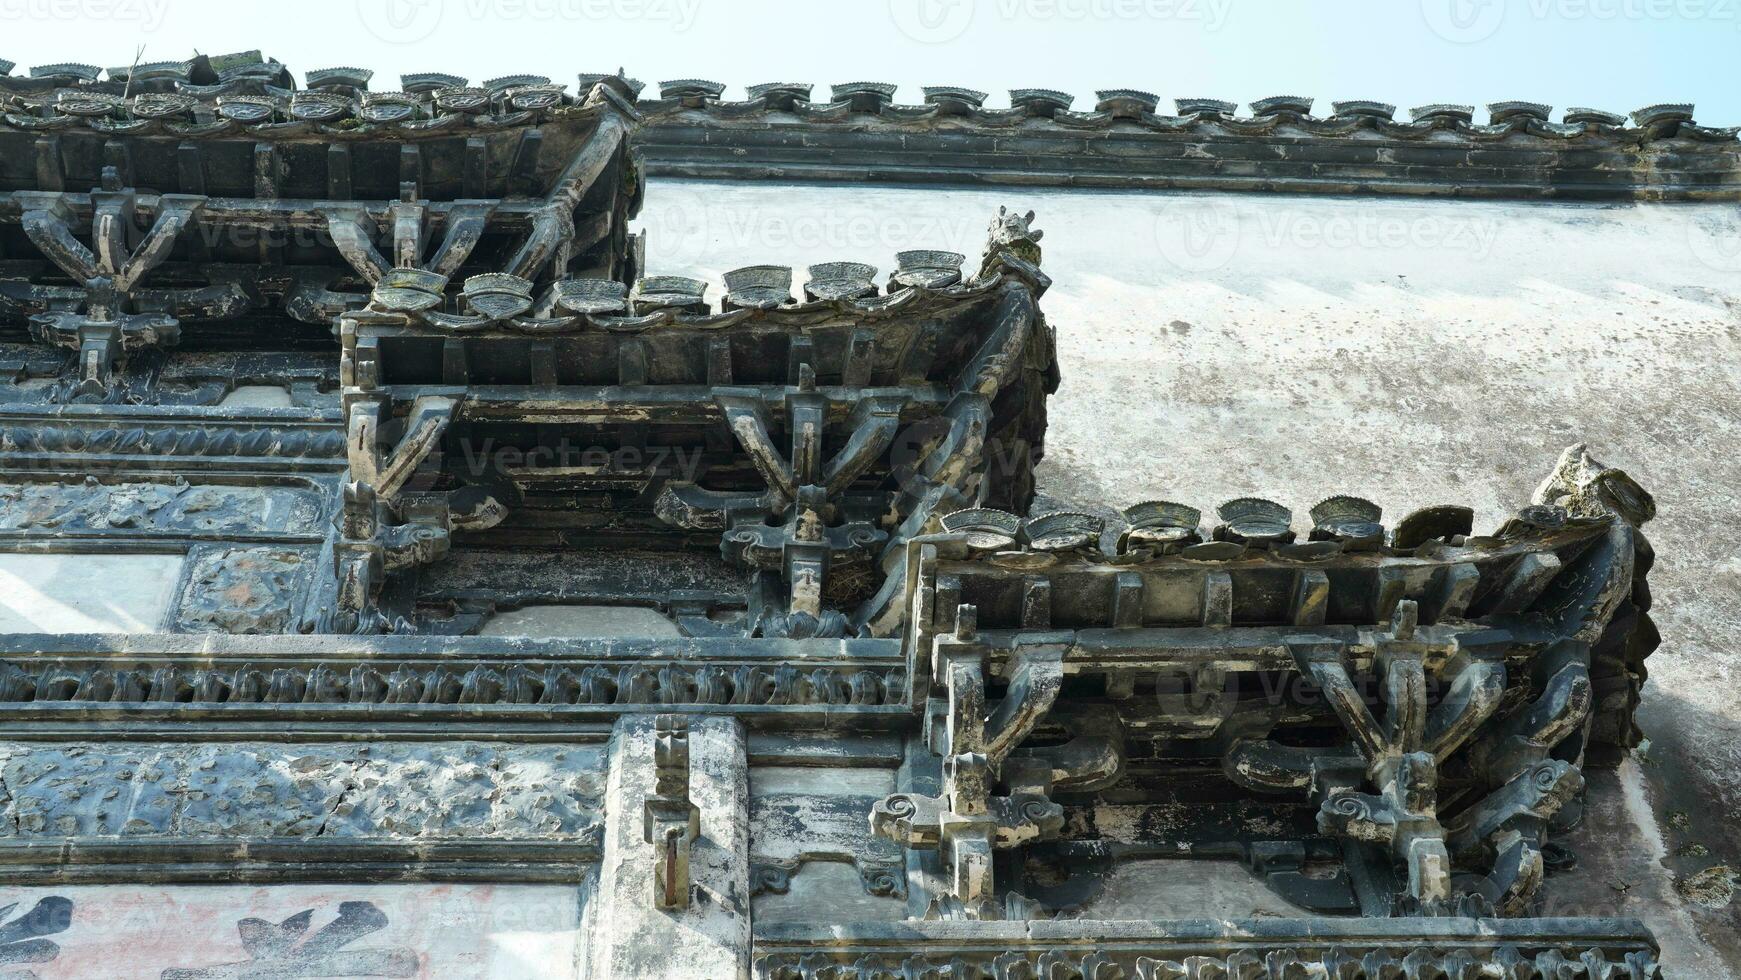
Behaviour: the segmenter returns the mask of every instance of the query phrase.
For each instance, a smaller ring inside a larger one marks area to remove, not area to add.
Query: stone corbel
[[[165,312],[139,313],[128,310],[143,278],[168,257],[179,235],[198,217],[207,199],[190,195],[162,195],[154,222],[134,246],[136,192],[127,190],[93,192],[92,250],[76,239],[69,226],[73,214],[63,195],[44,192],[20,192],[17,196],[23,212],[20,223],[30,240],[59,269],[80,284],[76,310],[47,310],[31,317],[31,331],[36,340],[79,351],[79,395],[98,396],[109,390],[115,369],[126,352],[144,347],[173,345],[180,339],[180,321]],[[194,290],[169,290],[163,295],[173,308],[193,308],[217,318],[238,313],[246,304],[237,304],[229,293],[214,296],[215,302],[200,302]]]
[[[423,202],[395,202],[389,205],[387,219],[392,236],[392,261],[373,242],[379,226],[364,205],[343,203],[325,205],[319,211],[336,248],[349,265],[370,284],[377,284],[392,270],[421,270],[449,279],[459,272],[478,244],[497,206],[492,201],[458,200],[446,209],[443,238],[426,262],[424,254],[431,213]]]
[[[373,632],[385,626],[385,617],[375,610],[375,601],[388,573],[402,571],[438,560],[447,554],[450,540],[445,503],[398,509],[380,501],[372,485],[350,480],[344,486],[333,550],[334,572],[338,580],[337,600],[340,612],[334,628],[342,632]],[[402,522],[396,522],[399,512],[404,510]]]
[[[843,612],[822,608],[828,569],[837,561],[864,555],[886,538],[885,532],[865,522],[838,523],[837,500],[859,476],[885,456],[899,428],[901,399],[867,396],[853,405],[848,442],[829,460],[821,456],[829,403],[815,388],[813,372],[805,365],[797,389],[785,395],[791,449],[783,454],[774,441],[761,394],[753,389],[719,388],[713,395],[733,435],[767,485],[764,495],[719,495],[684,487],[669,488],[660,498],[659,514],[670,522],[683,525],[719,523],[730,527],[721,540],[724,557],[738,564],[780,574],[787,590],[782,607],[765,610],[758,620],[764,636],[840,636],[848,626]]]
[[[687,722],[681,715],[659,715],[655,721],[655,784],[653,792],[644,802],[644,838],[654,849],[654,907],[668,911],[678,911],[689,908],[691,891],[690,858],[692,845],[699,836],[699,810],[690,799],[690,760]]]
[[[326,223],[328,233],[337,251],[363,279],[372,284],[377,283],[392,267],[372,242],[377,226],[365,207],[359,204],[334,204],[319,209],[319,213]]]
[[[770,511],[775,514],[782,513],[796,496],[797,484],[792,465],[787,462],[772,438],[764,406],[759,394],[754,389],[716,389],[714,397],[733,435],[767,485],[772,495]],[[793,441],[796,448],[804,439],[798,420],[793,421]]]
[[[1487,727],[1470,745],[1467,755],[1469,771],[1490,793],[1457,817],[1450,827],[1450,847],[1459,861],[1468,864],[1486,863],[1491,869],[1476,889],[1505,915],[1523,912],[1545,874],[1542,850],[1549,821],[1580,792],[1585,782],[1576,764],[1551,757],[1554,748],[1578,732],[1589,716],[1594,698],[1588,669],[1590,645],[1574,639],[1563,639],[1540,655],[1538,696]]]
[[[1126,765],[1124,728],[1121,720],[1116,714],[1091,710],[1070,712],[1061,718],[1055,713],[1051,716],[1055,724],[1060,723],[1070,738],[1061,744],[1016,748],[1003,760],[1002,779],[1013,790],[1030,791],[1049,796],[1055,791],[1094,792],[1112,787],[1123,777]]]
[[[339,579],[338,602],[341,613],[340,629],[370,631],[380,626],[383,616],[369,614],[387,574],[438,560],[447,553],[450,539],[450,516],[445,502],[406,506],[403,493],[406,483],[437,446],[458,408],[455,399],[439,396],[419,396],[412,404],[402,437],[390,452],[383,452],[380,437],[382,401],[372,398],[354,398],[347,408],[347,445],[350,476],[345,486],[334,550],[335,573]]]
[[[145,276],[168,258],[176,240],[186,228],[196,220],[204,209],[206,198],[192,195],[161,195],[158,200],[157,216],[136,247],[128,248],[123,245],[112,252],[106,249],[99,256],[105,270],[111,269],[116,289],[123,294],[130,294],[136,290]],[[127,214],[124,226],[131,228],[131,215]],[[126,241],[124,231],[118,241]],[[103,213],[99,207],[99,220]]]
[[[1446,694],[1429,710],[1425,644],[1416,641],[1417,606],[1411,599],[1398,602],[1389,629],[1373,638],[1375,670],[1386,709],[1382,722],[1369,710],[1349,670],[1344,647],[1299,636],[1287,642],[1301,670],[1319,686],[1365,764],[1366,783],[1377,791],[1367,793],[1334,777],[1313,780],[1320,800],[1319,829],[1357,844],[1377,845],[1406,871],[1405,895],[1411,905],[1430,914],[1449,908],[1453,898],[1450,854],[1438,812],[1438,766],[1489,718],[1500,702],[1506,676],[1498,660],[1465,653],[1453,662]]]
[[[454,202],[447,211],[444,236],[434,255],[421,267],[450,278],[458,273],[479,242],[495,209],[495,203],[486,201],[463,200]]]
[[[381,405],[377,402],[358,401],[352,404],[349,412],[347,440],[351,479],[369,484],[383,501],[393,503],[415,470],[433,452],[452,420],[458,404],[454,398],[424,394],[413,401],[405,426],[405,433],[389,453],[383,453],[379,434]]]
[[[339,611],[334,624],[335,631],[351,632],[363,625],[362,614],[371,604],[384,575],[384,550],[379,540],[380,523],[375,492],[370,484],[347,480],[343,487],[337,530],[338,538],[333,547],[334,573],[338,581],[337,600]]]
[[[995,795],[1007,758],[1052,706],[1061,690],[1063,647],[1041,644],[1020,649],[1011,670],[1007,697],[988,715],[985,707],[983,654],[973,649],[976,609],[966,604],[959,608],[954,634],[938,639],[932,670],[942,694],[927,705],[928,737],[933,752],[942,757],[943,790],[937,797],[908,793],[894,794],[877,803],[870,816],[872,831],[910,849],[941,850],[950,885],[950,897],[973,918],[999,917],[1003,906],[996,900],[992,853],[1050,837],[1063,827],[1063,810],[1035,787],[1015,784],[1007,795]],[[1031,775],[1031,765],[1019,770]]]
[[[590,138],[558,180],[546,200],[531,213],[531,228],[521,246],[510,260],[504,271],[527,278],[536,278],[553,260],[559,272],[579,249],[590,243],[586,237],[608,233],[610,227],[577,230],[574,213],[581,200],[621,151],[628,138],[628,127],[622,117],[606,112]],[[607,92],[603,97],[608,101],[613,95]],[[595,104],[589,96],[588,105]],[[595,95],[604,90],[595,89]]]
[[[1588,643],[1562,638],[1535,658],[1535,700],[1497,714],[1505,700],[1504,638],[1459,650],[1436,670],[1441,698],[1428,710],[1423,646],[1413,643],[1414,602],[1399,602],[1392,627],[1370,639],[1385,710],[1382,721],[1368,708],[1350,671],[1343,646],[1300,636],[1287,642],[1302,672],[1315,681],[1350,736],[1348,751],[1305,749],[1254,738],[1235,739],[1223,759],[1224,769],[1236,783],[1266,792],[1311,790],[1320,804],[1319,828],[1348,840],[1351,847],[1376,846],[1385,858],[1349,856],[1369,914],[1382,914],[1396,903],[1424,914],[1445,913],[1465,898],[1486,902],[1507,915],[1523,911],[1543,876],[1542,848],[1548,821],[1583,787],[1577,764],[1553,758],[1552,752],[1583,725],[1592,705]],[[1454,766],[1460,783],[1473,780],[1478,793],[1471,802],[1465,795],[1453,816],[1441,815],[1437,793],[1440,768]],[[1391,863],[1406,869],[1408,880],[1400,895],[1382,896],[1390,872],[1369,873]]]
[[[897,476],[903,492],[902,508],[916,508],[934,487],[955,488],[972,500],[978,498],[979,488],[977,479],[992,418],[990,401],[985,395],[969,392],[956,395],[938,418],[939,431],[936,441],[924,449],[911,464],[897,467]]]
[[[985,752],[998,768],[1014,749],[1031,734],[1034,728],[1055,704],[1062,687],[1064,648],[1060,645],[1017,645],[1007,693],[985,724]]]
[[[859,855],[836,853],[805,854],[792,858],[751,857],[751,895],[789,893],[792,878],[805,864],[814,862],[847,863],[853,866],[867,895],[903,899],[907,898],[907,881],[904,867],[900,863],[872,860]]]

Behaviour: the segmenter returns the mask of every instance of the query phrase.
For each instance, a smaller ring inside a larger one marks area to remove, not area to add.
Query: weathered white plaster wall
[[[184,557],[177,555],[101,555],[0,553],[0,632],[154,632],[159,630],[175,591]]]
[[[291,407],[292,401],[288,388],[276,385],[243,385],[236,388],[226,395],[218,404],[223,407],[273,408]]]

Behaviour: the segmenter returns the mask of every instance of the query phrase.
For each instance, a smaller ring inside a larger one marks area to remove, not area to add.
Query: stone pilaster
[[[590,980],[623,980],[647,977],[748,978],[751,937],[748,849],[748,768],[744,730],[736,720],[693,716],[688,719],[689,799],[699,811],[699,834],[692,844],[688,865],[690,900],[686,909],[663,911],[656,905],[655,874],[662,854],[647,840],[645,804],[655,790],[655,715],[636,715],[619,720],[612,737],[606,797],[608,820],[598,890],[593,901],[588,955]]]

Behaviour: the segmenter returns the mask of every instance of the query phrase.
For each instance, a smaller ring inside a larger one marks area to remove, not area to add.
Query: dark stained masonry
[[[307,73],[249,54],[111,69],[55,64],[0,81],[0,549],[18,553],[184,556],[167,613],[154,630],[0,635],[0,718],[6,744],[0,878],[6,885],[457,882],[570,886],[588,894],[582,956],[594,976],[1125,978],[1656,977],[1656,940],[1635,920],[1543,916],[1592,767],[1613,767],[1639,739],[1632,718],[1651,649],[1649,493],[1574,446],[1503,526],[1477,531],[1471,510],[1451,503],[1390,519],[1366,499],[1335,496],[1298,515],[1267,499],[1136,503],[1115,527],[1084,513],[1029,513],[1057,370],[1035,215],[999,210],[982,255],[905,251],[889,273],[859,262],[734,269],[721,284],[646,273],[636,217],[645,173],[1624,198],[1735,197],[1736,132],[1696,126],[1686,105],[1619,115],[1505,102],[1478,126],[1469,107],[1430,106],[1397,123],[1389,106],[1276,98],[1252,106],[1183,99],[1170,117],[1144,92],[1103,92],[1092,112],[1058,92],[1018,90],[1005,110],[964,89],[927,88],[923,106],[895,104],[893,85],[760,85],[735,104],[710,82],[666,82],[654,101],[622,75],[583,75],[575,90],[539,77],[406,76],[401,92],[371,92],[366,70]],[[387,914],[359,897],[318,929],[297,907],[236,911],[247,961],[166,968],[163,977],[417,975],[420,954],[393,939]],[[1177,855],[1235,866],[1294,910],[1292,917],[1080,918],[1122,865]],[[820,900],[807,919],[755,922],[753,897],[784,894],[811,864],[850,868],[851,902],[885,902],[895,914],[861,921]],[[0,926],[0,963],[43,963],[83,907],[54,897]],[[491,622],[553,605],[588,610],[598,628],[557,636],[500,635]],[[283,394],[269,406],[236,396],[263,385]]]

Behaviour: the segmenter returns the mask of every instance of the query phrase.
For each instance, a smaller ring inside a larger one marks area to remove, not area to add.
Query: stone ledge
[[[827,927],[781,924],[757,930],[753,970],[759,978],[868,978],[882,976],[1053,976],[1171,978],[1202,975],[1268,978],[1320,975],[1355,978],[1451,973],[1487,964],[1516,968],[1515,976],[1561,976],[1562,967],[1596,976],[1648,978],[1658,976],[1656,939],[1634,919],[1490,919],[1446,918],[1346,919],[1295,919],[1128,921],[1071,920],[1059,921],[856,923]]]

